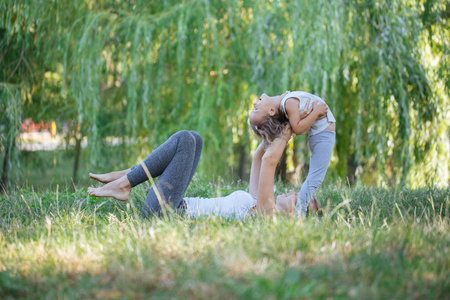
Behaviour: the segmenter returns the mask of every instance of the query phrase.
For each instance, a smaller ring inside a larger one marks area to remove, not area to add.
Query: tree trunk
[[[285,149],[279,163],[276,168],[275,177],[276,179],[280,180],[285,183],[287,182],[287,157],[286,153],[287,149]]]
[[[347,171],[346,178],[349,184],[352,184],[356,182],[356,174],[357,164],[355,158],[355,154],[351,154],[353,155],[350,155],[347,161]]]
[[[238,170],[239,174],[238,175],[240,180],[247,180],[247,171],[246,167],[247,163],[247,155],[246,146],[243,142],[243,144],[241,144],[240,149],[241,154],[240,157]]]
[[[80,156],[81,152],[81,143],[82,137],[78,138],[75,138],[76,142],[75,149],[75,158],[73,172],[73,180],[75,184],[77,181],[77,175],[79,167]]]
[[[301,164],[299,160],[298,152],[298,148],[297,143],[294,142],[293,145],[292,154],[294,170],[293,175],[292,173],[290,177],[291,183],[298,183],[300,179],[301,173]]]
[[[15,138],[13,138],[12,144],[6,143],[5,150],[5,154],[3,159],[3,163],[2,174],[0,182],[0,193],[4,193],[6,192],[6,188],[8,177],[8,165],[10,153],[12,153],[14,149],[15,145]]]

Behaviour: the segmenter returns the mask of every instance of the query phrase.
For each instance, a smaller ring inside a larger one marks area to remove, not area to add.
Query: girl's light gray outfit
[[[142,209],[143,217],[153,214],[159,214],[161,211],[161,205],[155,190],[155,188],[160,196],[159,198],[169,204],[175,210],[182,209],[184,202],[182,197],[191,181],[197,167],[201,154],[203,145],[203,141],[200,135],[194,131],[179,131],[173,135],[164,143],[151,153],[142,163],[131,168],[131,172],[127,173],[127,177],[132,187],[149,180],[146,170],[152,178],[159,177],[155,184],[149,191]],[[143,165],[148,169],[144,169]]]
[[[287,118],[288,117],[287,113],[285,109],[285,103],[287,99],[291,98],[295,98],[299,100],[299,109],[301,112],[304,108],[309,98],[310,101],[308,108],[312,107],[314,100],[322,103],[327,103],[318,96],[302,91],[293,91],[295,92],[286,91],[289,93],[281,100],[281,106]],[[326,129],[331,123],[336,122],[336,120],[333,115],[330,108],[327,113],[327,117],[316,121],[312,124],[308,131],[308,137],[319,133]]]
[[[332,152],[335,142],[335,132],[327,130],[326,129],[330,124],[336,121],[330,110],[328,110],[327,117],[320,120],[316,120],[308,130],[308,147],[310,151],[310,163],[308,175],[299,192],[296,207],[295,214],[298,215],[299,210],[305,218],[308,205],[316,189],[320,186],[324,179],[331,159]],[[312,106],[314,100],[325,103],[320,97],[306,92],[298,91],[290,92],[281,100],[281,106],[287,116],[285,105],[286,100],[290,98],[295,98],[299,100],[299,110],[302,111],[309,99],[311,100],[309,106]]]

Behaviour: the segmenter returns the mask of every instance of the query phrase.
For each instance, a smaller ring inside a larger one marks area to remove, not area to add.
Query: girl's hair
[[[269,116],[258,125],[250,124],[252,129],[256,135],[262,138],[270,143],[277,137],[281,134],[282,130],[287,126],[289,122],[286,116],[283,111],[279,108],[274,116]]]

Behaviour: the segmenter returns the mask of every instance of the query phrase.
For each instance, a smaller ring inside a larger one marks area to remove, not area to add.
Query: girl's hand
[[[313,108],[313,106],[310,107],[310,103],[311,99],[308,98],[308,99],[304,107],[300,112],[300,120],[301,120],[307,117],[311,112]]]
[[[308,98],[308,99],[304,107],[300,112],[300,120],[301,120],[307,117],[318,103],[318,102],[316,99],[313,103],[310,108],[310,103],[311,99]],[[319,115],[317,119],[318,120],[325,118],[327,116],[327,112],[319,114]]]
[[[315,101],[312,106],[312,110],[315,111],[317,111],[319,114],[318,119],[320,119],[324,118],[327,114],[328,110],[328,105],[327,107],[326,103],[321,102],[319,103],[316,101]]]

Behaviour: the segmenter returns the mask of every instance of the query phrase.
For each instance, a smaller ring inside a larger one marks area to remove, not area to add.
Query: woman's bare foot
[[[103,186],[99,188],[95,188],[89,187],[87,192],[91,195],[99,197],[112,197],[118,200],[124,201],[128,200],[131,189],[131,184],[126,176],[122,176],[122,177]]]
[[[127,173],[131,171],[131,169],[125,169],[127,170],[118,171],[102,174],[97,174],[89,173],[89,177],[103,183],[108,183],[116,180],[127,174]]]

